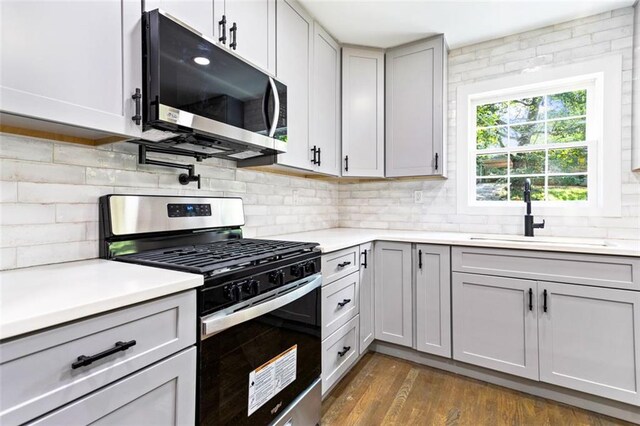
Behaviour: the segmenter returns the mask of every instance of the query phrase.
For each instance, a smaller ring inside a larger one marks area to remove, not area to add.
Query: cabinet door
[[[196,348],[191,348],[120,380],[44,416],[30,424],[39,425],[89,424],[96,425],[180,425],[195,424],[196,364]]]
[[[309,170],[313,167],[310,161],[309,136],[309,103],[310,69],[312,45],[313,22],[309,15],[296,3],[292,0],[279,0],[277,4],[277,76],[287,87],[287,153],[278,155],[278,164]]]
[[[414,264],[416,272],[416,350],[446,357],[451,357],[451,313],[450,274],[451,270],[450,263],[450,246],[426,245],[418,244],[415,251],[417,258]]]
[[[146,11],[161,9],[206,36],[214,38],[214,7],[213,0],[146,0],[143,2]]]
[[[374,339],[374,280],[373,276],[374,262],[373,243],[368,243],[360,246],[360,255],[361,259],[360,268],[360,332],[359,353],[361,354],[365,352]]]
[[[131,0],[91,2],[57,2],[39,0],[35,1],[1,1],[0,9],[0,111],[115,134],[135,137],[141,135],[141,127],[131,120],[134,113],[134,102],[131,98],[136,88],[141,89],[141,29],[140,2]]]
[[[454,273],[452,286],[453,296],[453,359],[536,380],[538,380],[538,355],[536,295],[536,281],[459,273]]]
[[[214,0],[215,24],[215,32],[219,29],[218,23],[225,14],[227,22],[227,39],[226,46],[230,46],[232,36],[229,30],[235,22],[237,28],[235,34],[236,47],[234,51],[245,59],[275,75],[276,67],[276,0]],[[215,35],[217,40],[220,35]]]
[[[440,37],[386,51],[386,177],[431,175],[442,175],[444,166],[443,149],[445,145],[445,110],[444,61],[446,60],[444,38]]]
[[[310,145],[320,150],[318,157],[320,164],[315,167],[316,171],[327,174],[338,176],[340,172],[340,48],[336,41],[316,22],[314,22],[314,49],[312,91]]]
[[[384,52],[380,50],[350,48],[344,47],[342,57],[342,176],[367,177],[384,177]]]
[[[378,242],[375,248],[375,272],[374,276],[375,318],[375,339],[406,346],[412,346],[412,310],[411,243]]]
[[[540,380],[546,382],[640,406],[640,292],[544,282],[539,282],[538,287],[541,303],[539,314]],[[547,310],[544,312],[544,294],[546,290]]]

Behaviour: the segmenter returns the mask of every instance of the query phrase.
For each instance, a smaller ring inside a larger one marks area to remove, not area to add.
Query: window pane
[[[477,106],[476,111],[477,122],[476,123],[477,127],[486,127],[507,124],[507,103],[501,102],[500,103],[486,104]]]
[[[509,102],[509,123],[518,123],[535,121],[544,119],[543,101],[544,97],[540,96],[536,97],[514,100]]]
[[[476,179],[476,200],[483,201],[507,201],[507,178],[490,178],[488,179]]]
[[[484,176],[507,175],[507,154],[497,154],[493,155],[478,155],[476,158],[476,172],[477,176]]]
[[[524,186],[526,177],[515,177],[510,179],[510,200],[515,201],[524,201]],[[544,189],[545,181],[544,177],[530,177],[531,181],[531,201],[539,201],[544,200]]]
[[[477,150],[492,148],[496,148],[505,147],[507,144],[507,127],[501,127],[486,129],[481,129],[477,130],[476,140]]]
[[[579,175],[575,176],[555,176],[547,178],[549,186],[548,191],[548,196],[550,201],[580,201],[587,200],[587,175]]]
[[[558,149],[549,150],[549,173],[570,173],[587,172],[587,147],[582,147],[578,148]]]
[[[575,118],[574,119],[553,121],[549,121],[548,126],[549,137],[548,138],[549,143],[580,142],[584,142],[587,134],[587,124],[583,118]]]
[[[540,144],[544,144],[544,123],[538,124],[527,124],[511,126],[511,131],[509,137],[509,146],[513,147]]]
[[[577,91],[561,93],[548,96],[547,101],[547,114],[548,118],[556,118],[582,115],[586,115],[586,89]]]
[[[530,151],[532,152],[511,153],[511,174],[543,174],[545,170],[545,151]]]

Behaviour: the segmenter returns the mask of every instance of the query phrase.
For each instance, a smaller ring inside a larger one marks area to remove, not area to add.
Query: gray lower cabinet
[[[363,354],[374,340],[374,314],[375,310],[374,299],[374,276],[373,272],[374,266],[374,262],[373,243],[360,245],[360,288],[359,292],[360,306],[360,331],[359,354]]]
[[[97,425],[151,425],[155,426],[192,425],[195,421],[196,365],[196,348],[192,347],[184,351],[86,396],[29,424],[36,425],[88,424]]]
[[[531,379],[538,380],[538,346],[536,296],[537,292],[536,281],[460,273],[452,273],[453,333],[453,359]]]
[[[376,242],[374,264],[375,276],[374,292],[375,304],[375,338],[379,340],[406,346],[412,346],[412,324],[413,320],[412,307],[412,276],[411,243],[382,242]]]
[[[539,310],[539,332],[540,380],[546,382],[640,406],[640,292],[581,286],[539,281],[537,286],[543,305],[546,290],[547,308]]]
[[[415,254],[417,258],[414,262],[416,285],[415,293],[416,301],[415,306],[416,350],[445,357],[451,357],[451,308],[450,263],[450,246],[418,244],[415,248]]]

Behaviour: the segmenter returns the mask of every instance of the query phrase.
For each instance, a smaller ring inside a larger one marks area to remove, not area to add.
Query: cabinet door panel
[[[467,274],[453,273],[453,359],[536,380],[538,379],[538,360],[537,317],[535,305],[535,297],[531,297],[533,307],[529,310],[529,290],[536,295],[536,281]]]
[[[278,164],[309,170],[311,169],[309,143],[309,107],[310,57],[312,50],[312,20],[298,5],[290,0],[280,0],[277,4],[277,76],[287,87],[287,153],[278,155]]]
[[[372,249],[373,245],[371,242],[360,246],[360,256],[361,260],[360,267],[360,336],[359,353],[363,354],[374,339],[374,279],[373,275],[374,263],[374,254]]]
[[[145,0],[144,4],[146,11],[161,9],[171,15],[203,34],[212,38],[214,37],[214,15],[213,17],[214,7],[213,0]]]
[[[404,243],[381,242],[376,243],[375,256],[375,337],[380,340],[406,346],[412,346],[412,307],[411,264],[411,243]]]
[[[379,177],[384,177],[384,55],[383,51],[349,48],[343,48],[342,65],[343,72],[342,77],[343,96],[342,117],[342,171],[344,176]],[[348,155],[348,171],[345,159]]]
[[[319,156],[321,162],[316,171],[337,176],[340,172],[340,46],[320,27],[318,23],[314,21],[314,38],[313,83],[311,119],[310,145],[315,146],[321,150]]]
[[[539,316],[540,370],[540,380],[636,405],[640,405],[640,293],[636,292],[545,282],[538,282],[538,288],[542,298],[543,290],[547,291],[547,313],[540,309]]]
[[[416,273],[416,344],[418,350],[440,356],[451,357],[451,322],[450,309],[451,305],[450,282],[450,246],[422,245],[416,245],[417,262],[414,262]]]

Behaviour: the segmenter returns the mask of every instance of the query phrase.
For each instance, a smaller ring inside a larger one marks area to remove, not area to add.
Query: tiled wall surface
[[[573,236],[640,240],[640,174],[631,172],[631,90],[633,22],[634,9],[630,7],[452,50],[449,54],[449,75],[448,100],[449,104],[448,155],[449,178],[445,180],[412,180],[346,184],[340,185],[340,225],[344,227],[361,227],[517,234],[522,233],[522,212],[511,216],[457,215],[456,181],[456,95],[458,87],[479,81],[526,72],[533,72],[537,69],[576,62],[617,53],[623,55],[622,160],[620,165],[622,173],[622,218],[581,217],[569,216],[547,218],[547,228],[536,232],[540,235]],[[414,204],[414,190],[423,190],[424,204]]]
[[[235,168],[234,163],[212,159],[196,166],[203,178],[201,191],[192,184],[186,187],[176,182],[179,171],[137,164],[136,145],[121,143],[96,148],[0,133],[0,269],[5,269],[97,257],[97,198],[107,193],[130,193],[241,196],[245,201],[247,225],[245,236],[260,236],[327,228],[336,226],[518,234],[522,233],[522,216],[485,216],[456,214],[456,89],[465,84],[506,75],[532,71],[536,68],[569,63],[612,53],[621,53],[624,59],[623,66],[622,199],[622,218],[581,217],[547,217],[547,228],[537,234],[640,240],[640,174],[630,172],[631,151],[631,93],[633,8],[627,8],[453,50],[449,58],[449,131],[448,142],[449,180],[400,180],[363,183],[332,183]],[[415,190],[423,190],[424,204],[414,204],[413,194]]]
[[[246,217],[245,236],[261,236],[334,227],[338,226],[337,185],[315,180],[240,169],[236,169],[235,163],[223,160],[211,159],[196,164],[196,171],[202,175],[202,190],[197,190],[194,183],[184,187],[177,182],[178,170],[137,164],[137,147],[132,144],[122,143],[96,148],[0,133],[0,269],[6,269],[98,257],[98,220],[97,200],[100,195],[115,193],[238,196],[244,199]]]

